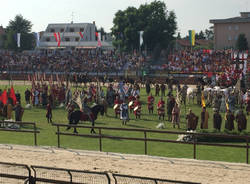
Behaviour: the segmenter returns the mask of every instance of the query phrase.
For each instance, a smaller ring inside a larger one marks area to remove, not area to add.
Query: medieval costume
[[[191,109],[189,111],[189,115],[188,113],[186,117],[187,121],[187,130],[190,130],[188,131],[192,130],[196,130],[198,122],[198,116],[197,116],[193,113]]]
[[[161,98],[158,103],[157,106],[158,113],[159,119],[160,121],[162,115],[163,119],[164,121],[165,111],[165,100],[164,102],[163,98]]]
[[[235,117],[234,116],[230,110],[227,110],[226,116],[225,120],[226,118],[225,125],[225,129],[226,129],[230,131],[234,130],[234,121]]]
[[[137,96],[135,101],[134,104],[134,115],[136,116],[136,120],[138,117],[140,120],[141,112],[141,102],[139,100],[139,96]]]
[[[50,104],[47,104],[47,109],[46,116],[48,123],[52,123],[52,108]]]
[[[20,102],[17,101],[17,103],[15,107],[12,109],[15,110],[15,121],[22,121],[22,117],[23,115],[24,109],[21,107]]]
[[[176,124],[177,125],[179,129],[180,127],[180,108],[179,108],[177,103],[176,103],[172,111],[172,121],[174,129]]]
[[[148,102],[148,109],[149,113],[152,113],[153,115],[154,104],[154,100],[155,100],[153,96],[152,95],[151,93],[150,97],[149,95],[147,100]]]
[[[155,91],[155,96],[159,96],[160,89],[159,84],[156,84]]]
[[[247,126],[247,120],[245,115],[241,109],[238,114],[237,114],[235,118],[238,126],[238,131],[246,130]]]
[[[203,107],[201,114],[201,127],[199,128],[204,129],[208,129],[208,125],[209,113],[207,112],[205,107]]]
[[[127,121],[129,121],[129,115],[128,108],[128,104],[124,101],[120,106],[120,119],[122,120],[122,124],[126,125]]]
[[[117,118],[118,115],[120,115],[120,108],[121,102],[118,96],[117,96],[115,101],[114,102],[114,107],[113,107],[115,111],[115,117]]]
[[[221,129],[222,119],[221,115],[220,115],[218,110],[216,109],[213,116],[213,125],[214,129],[215,129],[220,131]]]

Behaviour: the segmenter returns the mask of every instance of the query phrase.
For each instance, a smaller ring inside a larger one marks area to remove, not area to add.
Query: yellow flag
[[[227,102],[226,103],[226,109],[229,110],[229,106]]]
[[[202,107],[206,107],[206,104],[203,92],[202,93],[201,99]]]

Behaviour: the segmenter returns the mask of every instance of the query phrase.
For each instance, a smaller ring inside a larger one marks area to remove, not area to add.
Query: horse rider
[[[88,100],[87,97],[84,97],[82,107],[82,112],[86,114],[86,115],[90,118],[88,119],[92,121],[91,113],[91,109],[90,108],[87,104]]]

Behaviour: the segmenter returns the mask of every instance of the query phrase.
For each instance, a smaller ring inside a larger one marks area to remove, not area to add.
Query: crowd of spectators
[[[151,69],[156,70],[154,69],[161,70],[165,70],[173,72],[182,72],[186,73],[199,72],[205,73],[206,72],[224,72],[230,68],[231,67],[237,67],[233,65],[235,64],[235,63],[232,57],[231,51],[227,50],[223,51],[203,50],[189,51],[191,50],[184,50],[180,51],[169,54],[166,64],[161,65],[157,65],[151,66]],[[243,64],[240,64],[238,70],[242,70],[243,68]]]
[[[30,71],[37,72],[35,71],[48,72],[118,72],[122,71],[126,69],[134,70],[139,68],[142,61],[142,57],[131,55],[125,54],[121,55],[114,52],[110,51],[105,52],[97,50],[75,50],[77,51],[57,52],[48,53],[43,52],[21,53],[16,54],[16,53],[6,51],[0,53],[0,71]]]
[[[243,64],[242,63],[236,66],[235,62],[232,58],[231,51],[223,51],[201,50],[194,51],[186,50],[177,51],[169,54],[164,63],[160,65],[150,65],[146,66],[145,57],[141,56],[138,54],[118,54],[112,51],[104,51],[91,49],[89,50],[61,51],[45,52],[20,53],[16,54],[6,51],[0,53],[0,71],[6,71],[39,72],[96,72],[101,73],[129,71],[137,71],[147,67],[149,70],[170,72],[191,73],[199,72],[204,73],[215,72],[219,73],[227,71],[237,73],[241,73],[243,70]]]

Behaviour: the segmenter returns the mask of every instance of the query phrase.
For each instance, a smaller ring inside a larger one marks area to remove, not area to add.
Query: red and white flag
[[[55,37],[57,44],[57,46],[60,47],[61,41],[61,39],[60,32],[58,32],[56,33],[55,31],[54,36]]]
[[[84,36],[82,32],[79,32],[80,37],[83,39],[84,39]]]

